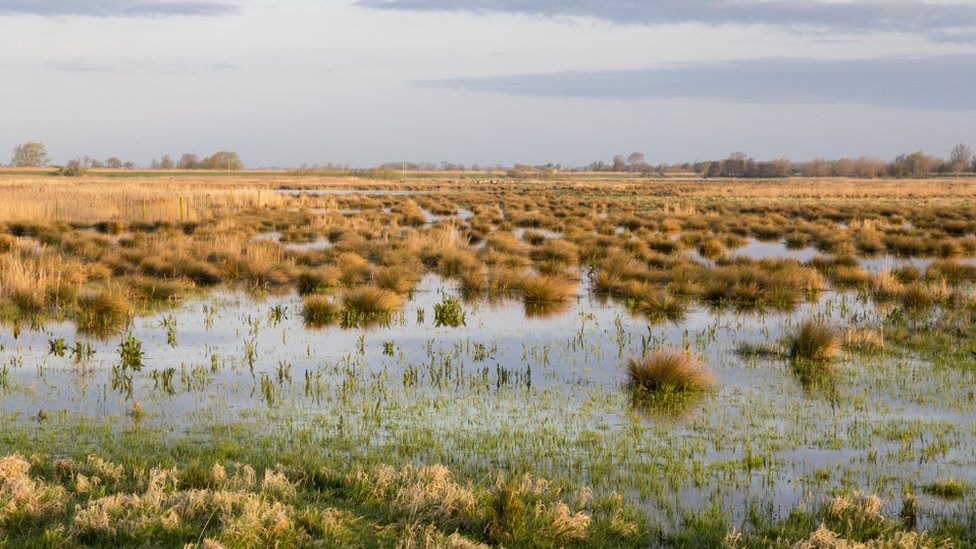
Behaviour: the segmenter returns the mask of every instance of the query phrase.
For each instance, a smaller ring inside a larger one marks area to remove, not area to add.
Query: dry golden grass
[[[133,178],[121,179],[95,176],[82,178],[56,178],[43,176],[3,174],[0,178],[0,222],[46,222],[57,221],[91,223],[107,221],[146,222],[168,221],[175,222],[191,222],[211,218],[216,215],[237,212],[253,207],[276,207],[282,203],[281,197],[272,193],[273,183],[265,177],[247,177],[224,181],[203,175],[199,177],[163,178]]]
[[[368,318],[388,315],[396,311],[402,303],[402,297],[388,290],[373,286],[363,286],[347,290],[342,296],[341,301],[343,309]]]
[[[828,362],[838,357],[842,350],[841,341],[836,330],[822,321],[814,319],[807,319],[797,327],[791,338],[789,349],[789,354],[792,360],[797,361],[820,362]]]
[[[715,376],[691,354],[675,349],[661,349],[637,359],[629,359],[627,366],[627,373],[631,389],[651,395],[666,392],[684,393],[700,391],[708,388],[715,383]]]
[[[527,304],[539,304],[565,302],[572,298],[575,292],[576,284],[565,278],[557,276],[537,275],[532,275],[523,279],[521,283],[523,294],[523,301]]]

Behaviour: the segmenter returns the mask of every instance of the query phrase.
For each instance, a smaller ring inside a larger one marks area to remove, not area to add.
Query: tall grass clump
[[[341,308],[328,297],[324,295],[308,295],[303,298],[303,306],[302,313],[304,322],[307,326],[314,327],[326,326],[334,323],[339,316]]]
[[[836,331],[824,322],[812,318],[804,321],[791,336],[789,348],[789,356],[792,361],[799,362],[825,363],[833,360],[841,354],[841,341]]]
[[[342,303],[343,324],[347,326],[353,326],[376,321],[381,321],[389,319],[401,305],[403,299],[398,295],[388,290],[373,286],[363,286],[348,290],[342,295],[341,303]]]
[[[670,394],[688,395],[705,391],[715,383],[715,376],[692,355],[677,349],[661,349],[637,359],[630,359],[627,364],[628,386],[639,396],[655,397]]]
[[[299,275],[297,281],[298,291],[300,295],[306,295],[327,292],[340,285],[343,274],[339,268],[331,266],[326,266],[303,270]]]
[[[712,261],[725,253],[726,249],[723,243],[717,239],[714,238],[703,241],[699,246],[698,251],[701,256]]]
[[[527,276],[522,282],[523,295],[525,304],[532,304],[555,303],[568,301],[573,296],[575,289],[575,284],[571,281],[561,277],[556,276],[538,275]]]
[[[685,318],[686,312],[686,305],[683,300],[675,297],[666,291],[654,291],[642,296],[636,304],[636,309],[643,313],[647,318],[653,322],[680,322]]]
[[[121,289],[113,288],[106,288],[96,291],[85,292],[78,296],[77,303],[77,326],[83,331],[96,334],[107,334],[122,328],[129,320],[133,314],[133,308],[127,296]]]

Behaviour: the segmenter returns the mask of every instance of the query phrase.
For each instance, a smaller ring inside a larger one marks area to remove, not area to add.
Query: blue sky
[[[723,157],[738,150],[759,158],[789,157],[796,159],[868,154],[888,158],[918,149],[945,156],[956,142],[976,142],[976,2],[899,0],[613,0],[226,0],[220,1],[0,0],[0,69],[6,74],[0,95],[0,160],[20,141],[43,141],[57,163],[86,154],[99,158],[115,156],[144,163],[163,154],[237,149],[249,166],[289,166],[335,162],[362,166],[401,160],[502,164],[555,162],[575,166],[639,149],[654,163]]]

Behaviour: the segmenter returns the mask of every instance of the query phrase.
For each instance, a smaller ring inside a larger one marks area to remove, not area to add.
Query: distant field
[[[406,172],[393,179],[278,172],[93,171],[84,177],[55,177],[42,170],[0,172],[0,546],[409,547],[973,547],[976,530],[976,178],[719,180],[642,178],[629,174],[558,174],[541,181],[481,173]]]

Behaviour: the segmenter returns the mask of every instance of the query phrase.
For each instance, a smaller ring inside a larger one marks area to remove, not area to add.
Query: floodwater
[[[909,357],[850,356],[841,363],[830,387],[805,386],[782,359],[741,358],[735,351],[743,343],[776,343],[802,319],[817,315],[839,325],[880,322],[872,304],[852,293],[829,292],[791,312],[750,312],[692,307],[681,324],[649,324],[614,301],[604,302],[582,287],[565,309],[530,316],[518,300],[466,303],[466,327],[435,327],[433,305],[457,290],[434,275],[427,275],[391,324],[364,329],[306,328],[301,319],[301,300],[293,294],[259,298],[231,291],[185,301],[175,309],[136,318],[130,333],[142,342],[145,359],[130,394],[112,386],[112,369],[119,361],[119,337],[101,340],[79,335],[70,323],[0,328],[0,359],[8,380],[0,406],[8,418],[29,423],[42,412],[80,418],[123,418],[136,400],[146,412],[145,423],[181,431],[195,428],[201,416],[230,421],[277,409],[274,421],[320,424],[325,436],[335,436],[335,418],[351,418],[342,425],[341,437],[375,453],[378,446],[405,460],[435,460],[470,469],[522,469],[592,487],[602,494],[615,490],[643,503],[656,518],[674,518],[667,502],[692,507],[719,500],[741,518],[752,501],[766,502],[784,514],[802,500],[844,485],[880,493],[896,507],[902,485],[952,477],[976,482],[976,412],[967,391],[976,381],[972,372],[940,372]],[[678,414],[656,414],[633,408],[624,388],[626,359],[661,345],[688,346],[717,376],[717,390]],[[77,340],[92,346],[93,356],[82,361],[49,353],[50,342],[61,337],[70,348]],[[957,506],[922,495],[923,521]],[[373,406],[384,413],[376,425],[351,421]],[[275,387],[270,401],[260,387],[264,377]],[[780,248],[747,246],[746,250],[778,253]],[[169,342],[165,319],[175,330],[175,342]],[[168,387],[160,378],[169,369],[173,373]]]

